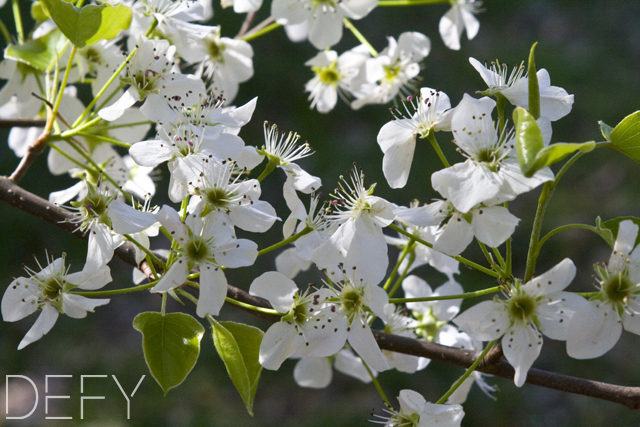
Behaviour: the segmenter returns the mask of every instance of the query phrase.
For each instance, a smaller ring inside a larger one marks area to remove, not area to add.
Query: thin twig
[[[640,387],[628,387],[610,384],[530,368],[527,377],[527,383],[572,393],[588,396],[621,404],[633,409],[640,409]],[[374,336],[381,349],[432,359],[467,368],[473,364],[481,352],[449,347],[416,339],[374,331]],[[71,233],[76,229],[75,225],[64,221],[72,216],[70,212],[43,199],[21,188],[5,177],[0,177],[0,199],[22,210],[45,220]],[[493,348],[478,367],[478,371],[505,378],[512,379],[515,373],[514,369],[502,356],[500,348]],[[248,304],[265,308],[273,308],[267,301],[251,295],[228,284],[227,297]],[[116,249],[115,255],[131,265],[136,265],[134,248],[131,243],[127,243]],[[275,322],[280,320],[280,316],[248,310],[245,310],[256,316]]]
[[[46,119],[0,119],[0,128],[26,127],[44,127],[46,123]]]
[[[254,12],[249,12],[245,18],[243,22],[239,32],[238,33],[235,37],[235,39],[238,39],[245,35],[249,29],[255,17],[256,13]]]
[[[241,36],[236,36],[236,40],[242,37],[247,37],[275,22],[275,20],[271,17],[269,17]]]

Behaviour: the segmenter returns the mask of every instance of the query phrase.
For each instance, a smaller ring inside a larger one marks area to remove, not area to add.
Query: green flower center
[[[499,168],[498,157],[498,152],[497,152],[488,148],[477,154],[475,161],[481,162],[485,163],[489,169],[493,172],[498,172]]]
[[[43,295],[47,298],[51,300],[55,300],[59,298],[61,294],[63,289],[63,285],[60,278],[54,277],[47,277],[45,280],[39,283],[42,288]]]
[[[207,204],[216,209],[225,208],[229,206],[230,202],[231,194],[224,190],[216,187],[212,188],[209,188],[203,191],[201,195],[203,197]]]
[[[345,313],[350,320],[358,313],[362,310],[363,306],[362,297],[363,297],[364,289],[362,288],[357,288],[350,284],[346,284],[342,291],[340,295],[340,303]]]
[[[207,259],[210,253],[207,243],[202,237],[192,237],[189,241],[184,248],[187,258],[191,261],[197,263],[201,262]]]
[[[398,65],[386,65],[384,66],[385,74],[385,79],[388,81],[392,81],[396,79],[399,74],[401,70],[400,66]]]
[[[631,289],[633,285],[625,274],[614,275],[609,276],[605,282],[603,283],[602,290],[611,303],[623,303],[630,294]]]
[[[415,332],[420,336],[426,339],[431,342],[434,342],[440,329],[444,326],[447,322],[439,320],[433,313],[431,309],[428,313],[421,314],[417,312],[413,312],[419,322],[418,326],[415,328]]]
[[[206,46],[208,55],[212,61],[220,62],[224,62],[222,54],[226,47],[224,44],[217,42],[214,38],[210,37],[207,41],[207,45]]]
[[[340,75],[335,69],[329,68],[327,68],[322,70],[319,74],[319,78],[322,83],[326,85],[335,85],[340,79]]]
[[[536,309],[537,305],[536,301],[531,297],[525,294],[520,294],[513,297],[509,300],[509,309],[511,317],[515,319],[528,320],[532,318]]]

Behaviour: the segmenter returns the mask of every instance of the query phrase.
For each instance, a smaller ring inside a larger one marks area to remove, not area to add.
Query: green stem
[[[445,3],[446,4],[450,3],[449,0],[383,0],[378,2],[378,6],[413,6],[433,4],[441,4]]]
[[[596,228],[592,226],[583,224],[567,224],[569,225],[562,226],[555,229],[546,234],[538,243],[537,248],[536,257],[538,256],[541,248],[548,239],[559,232],[570,229],[584,229],[592,231],[597,233]]]
[[[279,162],[278,160],[275,160],[271,157],[267,156],[268,158],[268,162],[263,171],[257,179],[261,183],[270,173],[274,171]]]
[[[450,166],[435,137],[435,132],[432,130],[430,130],[427,136],[427,138],[436,152],[439,157],[445,168],[449,168]]]
[[[507,276],[511,277],[513,273],[512,272],[512,239],[511,237],[507,239],[506,246],[507,253],[506,266],[506,272]]]
[[[494,260],[493,259],[490,255],[486,247],[481,241],[477,240],[478,244],[480,247],[485,257],[488,262],[494,269],[497,267]]]
[[[416,253],[412,252],[409,259],[407,266],[404,270],[402,274],[399,276],[391,290],[389,292],[389,298],[391,298],[395,293],[409,272],[413,263],[415,260],[415,254]]]
[[[505,123],[505,117],[504,119],[505,112],[505,108],[507,104],[507,100],[505,96],[500,93],[495,93],[496,101],[497,111],[499,119],[498,124],[499,122],[499,135],[503,134]]]
[[[87,168],[87,165],[83,163],[72,157],[66,153],[56,145],[50,143],[50,147],[71,162],[75,164],[81,168],[83,170]],[[99,173],[98,169],[97,171],[96,169],[95,173]]]
[[[167,294],[165,291],[163,294],[162,292],[162,297],[161,312],[162,316],[164,316],[166,311],[166,308]]]
[[[502,256],[500,252],[497,248],[492,248],[494,254],[499,263],[501,268],[504,271],[502,272],[506,272],[506,263]]]
[[[494,293],[498,292],[503,288],[500,286],[493,287],[477,291],[460,294],[452,295],[442,295],[429,297],[409,298],[393,298],[389,299],[389,303],[398,304],[403,304],[413,302],[423,302],[444,300],[461,299],[477,297]]]
[[[345,17],[343,20],[345,27],[347,27],[362,44],[366,46],[373,57],[377,57],[378,53],[373,47],[367,40],[351,22]]]
[[[226,296],[225,301],[237,306],[254,311],[258,312],[272,315],[283,316],[284,314],[272,309],[263,308],[254,306],[234,299]]]
[[[528,252],[524,279],[524,283],[528,282],[532,279],[535,272],[535,268],[537,257],[539,240],[544,214],[554,192],[552,183],[548,182],[544,184],[542,192],[539,199],[532,230]]]
[[[85,297],[101,297],[136,292],[152,288],[157,284],[157,281],[154,281],[144,285],[139,285],[134,287],[114,290],[106,291],[97,291],[79,292],[71,291],[68,293]]]
[[[380,396],[389,408],[393,407],[392,406],[389,400],[383,390],[379,382],[376,377],[366,363],[362,360],[363,365],[366,369],[370,376],[372,380],[372,382],[377,390]]]
[[[24,43],[24,34],[21,15],[20,8],[20,0],[12,0],[12,7],[17,35],[18,35],[18,42],[20,45]]]
[[[148,265],[152,272],[154,280],[159,280],[159,276],[156,270],[153,262],[151,258],[148,254],[145,259]]]
[[[0,20],[0,31],[7,44],[12,44],[12,42],[9,30],[8,29],[2,20]]]
[[[258,31],[247,34],[241,38],[239,39],[242,40],[247,41],[247,42],[255,39],[276,29],[282,26],[276,22],[275,22],[259,30]]]
[[[154,123],[155,122],[147,121],[138,121],[140,122],[135,122],[120,124],[115,125],[99,126],[98,126],[93,129],[100,130],[109,130],[121,128],[132,127],[144,125],[153,125]]]
[[[402,252],[398,260],[388,278],[383,287],[384,290],[387,291],[394,279],[401,264],[409,253],[412,251],[414,243],[414,239],[409,239]]]
[[[121,72],[126,66],[135,54],[138,48],[134,48],[122,63],[115,71],[110,78],[96,95],[80,116],[76,120],[71,127],[74,128],[80,124],[93,108],[100,98],[106,91],[111,84],[117,79]],[[145,35],[147,38],[153,31],[158,23],[156,19],[154,18],[152,23]]]
[[[588,298],[592,297],[600,293],[601,292],[576,292],[575,294],[583,297]]]
[[[313,228],[307,226],[301,231],[278,243],[261,250],[258,252],[258,256],[260,256],[277,249],[293,242],[294,242],[301,237],[313,231]]]
[[[186,297],[188,299],[197,306],[198,304],[198,300],[196,297],[189,293],[181,289],[177,289],[175,290],[176,294]]]
[[[84,132],[78,132],[77,134],[78,136],[94,138],[95,139],[113,144],[114,145],[122,147],[128,149],[130,148],[132,144],[131,144],[117,140],[113,138],[102,136]]]
[[[466,259],[459,255],[450,257],[470,267],[496,278],[500,277],[500,274],[494,271],[480,265],[471,261]],[[390,224],[388,227],[406,236],[411,238],[420,243],[430,248],[433,248],[433,245],[418,237],[400,228],[393,224]]]
[[[486,347],[480,355],[464,374],[459,378],[445,394],[435,403],[437,404],[444,404],[447,400],[472,373],[482,361],[492,347],[496,344],[498,340],[497,339],[488,343]]]
[[[73,128],[61,133],[59,136],[64,139],[64,138],[68,138],[74,136],[78,134],[82,131],[92,126],[102,120],[101,116],[96,118],[94,119],[84,123],[81,125]]]
[[[166,270],[166,266],[165,263],[161,260],[154,254],[148,249],[141,244],[135,239],[131,236],[127,234],[123,234],[123,235],[126,239],[134,244],[156,263],[161,266]]]
[[[45,133],[46,132],[50,131],[53,124],[57,116],[63,94],[64,90],[66,87],[69,75],[72,65],[74,59],[77,51],[78,50],[76,46],[73,46],[70,55],[60,87],[58,91],[57,96],[53,105],[52,113],[52,117],[51,124],[48,129],[45,129]]]

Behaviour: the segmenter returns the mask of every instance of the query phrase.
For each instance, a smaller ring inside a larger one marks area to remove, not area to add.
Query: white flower
[[[480,23],[473,15],[479,13],[482,2],[477,0],[450,0],[452,7],[441,19],[439,23],[439,31],[445,45],[452,50],[460,50],[460,40],[463,30],[466,30],[468,39],[471,40],[478,34]]]
[[[271,370],[278,370],[283,361],[297,352],[301,355],[319,357],[329,356],[336,353],[343,347],[346,336],[346,319],[332,315],[330,306],[321,303],[321,293],[305,291],[301,296],[295,283],[278,272],[265,272],[251,283],[249,294],[267,299],[275,310],[282,313],[286,313],[279,322],[275,323],[268,329],[263,338],[260,346],[259,361],[262,366]]]
[[[390,334],[402,336],[410,338],[418,338],[414,332],[419,323],[416,320],[401,314],[402,308],[397,308],[392,304],[387,304],[384,309],[387,318],[383,332]],[[425,368],[429,364],[430,359],[410,355],[386,350],[383,350],[383,354],[390,367],[406,373],[414,373]]]
[[[217,316],[225,301],[227,290],[227,282],[224,272],[220,267],[235,268],[253,265],[257,256],[257,246],[254,242],[244,239],[236,239],[231,225],[226,223],[223,215],[210,216],[203,218],[197,213],[189,214],[183,223],[178,214],[172,207],[164,205],[156,215],[158,220],[174,238],[178,245],[176,250],[177,258],[153,289],[152,292],[166,292],[182,285],[185,281],[191,269],[198,265],[200,270],[200,290],[196,312],[201,317],[208,315]]]
[[[330,238],[312,252],[311,259],[322,269],[326,269],[329,276],[333,281],[334,274],[342,270],[341,265],[348,270],[354,269],[356,276],[364,279],[368,282],[375,284],[379,283],[385,276],[388,264],[387,246],[382,229],[392,223],[395,217],[393,213],[394,205],[383,199],[372,195],[375,185],[368,189],[364,188],[364,175],[353,167],[350,184],[343,178],[344,186],[339,182],[340,188],[334,196],[336,200],[332,203],[334,211],[326,217],[338,227]]]
[[[281,25],[299,24],[305,22],[309,23],[309,40],[317,49],[322,50],[339,42],[342,36],[344,16],[355,20],[360,19],[366,16],[378,3],[374,0],[346,0],[338,2],[324,1],[317,2],[312,0],[274,0],[271,7],[271,16]]]
[[[311,109],[315,108],[321,113],[326,113],[332,110],[336,106],[338,95],[345,97],[345,94],[350,94],[352,89],[351,82],[357,75],[364,61],[370,58],[370,53],[367,47],[363,45],[359,45],[352,49],[343,53],[339,56],[332,50],[319,52],[315,57],[307,61],[305,65],[312,67],[315,74],[314,78],[305,84],[305,91],[311,93],[308,98],[311,102]]]
[[[36,341],[51,330],[60,312],[74,318],[84,318],[88,311],[94,312],[94,308],[108,303],[110,299],[92,299],[68,293],[73,289],[96,290],[111,282],[110,270],[106,265],[95,271],[83,271],[69,274],[69,269],[65,264],[65,254],[61,258],[48,260],[49,264],[38,272],[25,268],[31,277],[21,277],[14,280],[5,291],[1,305],[3,321],[11,322],[19,320],[42,308],[40,316],[19,345],[19,350]]]
[[[333,375],[331,367],[331,362],[333,359],[333,365],[336,370],[346,375],[350,376],[359,380],[366,384],[372,382],[371,373],[375,378],[378,374],[378,372],[370,368],[371,374],[367,370],[360,357],[356,356],[350,349],[344,348],[332,357],[303,357],[297,362],[293,372],[296,383],[301,387],[319,389],[327,387],[331,382]]]
[[[463,331],[479,341],[490,341],[503,337],[501,342],[505,357],[515,369],[514,381],[516,386],[520,387],[525,383],[528,371],[539,355],[542,345],[542,333],[555,340],[567,340],[569,321],[573,315],[586,301],[579,295],[563,291],[574,278],[576,269],[572,261],[567,258],[545,273],[522,285],[518,282],[512,286],[507,299],[482,302],[472,307],[453,320]]]
[[[390,416],[385,416],[375,415],[377,420],[372,421],[381,424],[384,422],[384,427],[394,427],[398,426],[409,427],[460,427],[463,418],[465,414],[462,407],[458,404],[450,405],[435,404],[427,402],[418,392],[406,389],[400,391],[398,398],[400,405],[400,410],[397,411],[392,408],[384,409]]]
[[[477,100],[465,94],[459,105],[455,108],[451,122],[452,131],[457,145],[468,158],[464,163],[459,163],[432,174],[432,187],[442,194],[448,193],[448,198],[456,209],[464,214],[479,203],[496,204],[515,199],[520,194],[527,192],[545,182],[553,179],[553,172],[547,167],[536,172],[532,177],[526,178],[522,173],[516,157],[513,132],[504,132],[500,134],[498,128],[492,123],[491,114],[496,105],[495,101],[487,97]]]
[[[569,325],[569,334],[567,340],[567,352],[572,358],[585,359],[598,357],[609,351],[619,340],[623,328],[630,332],[640,335],[640,249],[634,248],[639,226],[628,219],[620,223],[614,249],[607,265],[595,267],[599,281],[598,285],[599,291],[591,300],[576,312]]]
[[[389,46],[376,57],[368,59],[363,65],[363,69],[357,79],[354,79],[353,85],[361,84],[355,94],[357,99],[351,103],[352,109],[358,109],[367,104],[383,104],[391,101],[399,94],[408,95],[417,89],[414,82],[420,71],[420,62],[429,54],[431,46],[430,39],[421,33],[415,32],[406,32],[401,34],[397,42],[393,37],[388,37]]]
[[[449,256],[456,256],[463,252],[472,241],[474,237],[491,247],[498,247],[512,235],[520,219],[512,215],[504,206],[496,206],[488,202],[482,203],[472,207],[466,212],[459,211],[454,205],[448,188],[444,187],[439,190],[445,200],[438,200],[430,204],[413,208],[400,208],[393,211],[398,218],[406,223],[421,227],[435,226],[440,225],[441,229],[434,237],[434,249]],[[449,217],[447,224],[441,224]]]
[[[415,99],[409,96],[404,104],[406,112],[406,117],[399,109],[392,110],[395,119],[382,126],[377,137],[377,141],[384,154],[383,163],[383,172],[391,188],[403,188],[406,184],[413,159],[417,135],[424,140],[431,131],[451,131],[451,116],[453,112],[448,96],[443,92],[424,87],[420,91],[420,96]]]
[[[4,59],[0,64],[0,79],[7,80],[0,92],[0,118],[6,119],[17,118],[32,118],[37,115],[42,105],[42,101],[30,94],[35,93],[41,94],[38,81],[44,77],[35,69],[23,63],[8,59]]]
[[[261,192],[260,182],[255,179],[241,180],[241,175],[232,161],[223,165],[210,164],[199,179],[199,183],[194,183],[193,194],[189,204],[189,212],[200,211],[202,216],[210,215],[220,215],[229,219],[233,225],[250,232],[266,232],[278,218],[275,209],[267,202],[259,199]]]
[[[488,94],[500,93],[514,105],[528,109],[529,96],[528,89],[528,80],[522,64],[512,70],[509,76],[507,65],[492,61],[490,69],[483,65],[477,60],[469,57],[470,64],[478,71],[488,87]],[[540,101],[540,116],[551,121],[556,121],[570,113],[574,100],[574,95],[569,95],[565,89],[550,85],[550,77],[548,71],[544,68],[537,71]]]

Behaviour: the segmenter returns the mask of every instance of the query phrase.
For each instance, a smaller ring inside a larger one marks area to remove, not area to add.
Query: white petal
[[[13,281],[5,291],[1,304],[2,317],[5,322],[13,322],[21,319],[33,313],[38,309],[37,298],[29,289],[30,286],[34,292],[40,287],[34,282],[24,276]]]
[[[427,402],[422,413],[422,417],[426,418],[430,421],[429,424],[440,427],[460,427],[463,418],[465,414],[462,407],[457,404],[451,405],[435,404]]]
[[[258,255],[257,245],[256,243],[246,239],[238,239],[215,249],[214,254],[217,264],[230,268],[235,268],[249,266],[253,265]]]
[[[438,237],[434,245],[434,249],[445,254],[452,256],[456,256],[463,252],[473,239],[473,232],[472,225],[468,223],[465,219],[456,214],[452,216],[446,225],[443,231]]]
[[[187,233],[185,225],[182,222],[179,215],[175,210],[175,209],[168,205],[164,205],[155,215],[157,220],[159,221],[178,243],[181,244],[187,239]]]
[[[165,292],[182,285],[185,281],[188,275],[188,269],[187,262],[181,258],[179,258],[162,277],[158,283],[152,288],[151,292]]]
[[[451,299],[449,300],[442,300],[433,302],[433,310],[434,314],[439,320],[448,321],[454,318],[459,312],[462,301],[461,299]],[[453,279],[450,279],[442,285],[435,289],[433,295],[437,296],[456,295],[464,293],[462,286],[458,282]]]
[[[404,389],[406,390],[401,390],[398,399],[401,408],[404,413],[409,415],[422,413],[426,403],[427,403],[423,396],[416,392],[412,390]]]
[[[506,331],[510,324],[510,319],[503,304],[492,301],[484,301],[470,308],[452,320],[461,330],[468,334],[473,338],[482,341],[491,341],[503,335]]]
[[[112,222],[113,231],[120,234],[130,234],[143,231],[157,222],[155,216],[151,213],[139,211],[121,201],[116,199],[109,204],[108,211],[108,215]]]
[[[525,383],[528,371],[533,363],[537,358],[540,352],[542,345],[542,335],[532,327],[523,323],[520,321],[516,321],[507,334],[505,334],[502,340],[502,345],[505,356],[515,370],[514,382],[517,387],[521,387]]]
[[[294,369],[294,379],[299,386],[307,388],[320,389],[325,388],[331,383],[332,377],[332,369],[328,358],[324,357],[304,357],[299,360]]]
[[[461,17],[459,11],[459,7],[456,6],[449,9],[439,22],[439,31],[444,43],[449,49],[456,50],[460,50],[460,36],[463,29],[461,21]]]
[[[377,1],[373,0],[349,0],[338,3],[339,7],[344,11],[347,16],[353,19],[361,19],[377,6]]]
[[[574,264],[569,258],[565,258],[564,260],[545,273],[533,279],[521,288],[528,294],[535,297],[546,295],[562,291],[569,285],[575,276],[576,272],[576,268]]]
[[[636,239],[638,234],[639,226],[629,219],[624,221],[620,222],[614,247],[607,266],[610,272],[619,272],[623,270],[626,264],[626,260],[631,254],[634,248]]]
[[[355,316],[348,332],[348,341],[351,346],[367,364],[371,368],[379,372],[390,369],[379,347],[367,322],[363,320],[360,316]]]
[[[312,263],[309,261],[302,259],[298,254],[297,248],[293,247],[287,249],[278,255],[275,260],[276,268],[278,272],[291,279],[293,279],[299,272],[308,270]]]
[[[39,317],[20,343],[17,350],[19,350],[36,341],[49,332],[54,325],[57,319],[59,314],[56,308],[48,304],[45,304]]]
[[[448,192],[450,201],[456,209],[463,213],[467,212],[472,208],[477,205],[493,198],[500,192],[500,178],[497,173],[491,171],[483,165],[477,164],[470,160],[468,160],[432,174],[432,184],[433,188],[442,194]]]
[[[237,227],[250,232],[266,232],[278,218],[275,210],[268,202],[260,200],[255,200],[252,204],[234,206],[230,209],[229,216],[232,221]]]
[[[440,224],[450,213],[449,203],[445,201],[435,201],[433,203],[415,208],[411,208],[401,207],[395,210],[394,209],[394,214],[401,220],[415,226],[422,227],[435,226]]]
[[[168,142],[163,140],[152,140],[148,141],[143,141],[132,145],[129,150],[130,155],[138,165],[152,167],[154,167],[166,161],[170,160],[173,156],[173,152]]]
[[[115,247],[113,237],[109,229],[105,224],[99,223],[95,223],[90,226],[87,259],[83,270],[87,272],[94,272],[99,270],[104,266],[112,259]]]
[[[117,119],[124,114],[124,111],[135,104],[135,102],[139,101],[140,99],[138,92],[134,87],[130,87],[122,96],[120,99],[108,107],[104,108],[98,112],[99,116],[108,121],[112,121]]]
[[[68,316],[74,318],[82,318],[86,317],[87,311],[93,312],[96,307],[108,304],[111,299],[94,299],[66,293],[64,293],[62,297],[63,312]]]
[[[553,339],[560,340],[567,340],[569,326],[571,319],[576,312],[588,304],[587,300],[576,294],[568,292],[559,292],[548,296],[541,301],[536,312],[541,332],[545,335]]]
[[[469,392],[471,388],[475,381],[475,377],[473,375],[466,378],[462,383],[450,396],[446,402],[446,404],[461,404],[465,402],[467,398]]]
[[[360,358],[355,355],[349,350],[344,349],[336,354],[334,365],[337,370],[345,374],[360,380],[365,383],[369,383],[372,381],[371,377]],[[377,377],[377,371],[372,370],[373,375]]]
[[[343,13],[339,8],[334,11],[328,10],[325,12],[321,11],[322,6],[311,6],[315,10],[309,21],[309,40],[317,50],[322,50],[339,42],[342,36],[343,26]]]
[[[401,133],[397,134],[397,140],[385,151],[383,159],[383,171],[388,183],[391,188],[401,188],[406,185],[414,155],[415,145],[415,136],[411,130],[403,129]],[[382,146],[379,134],[378,143]],[[384,127],[395,123],[391,122]]]
[[[402,287],[406,298],[412,298],[429,297],[433,295],[431,288],[425,280],[414,275],[410,275],[403,280]],[[405,304],[409,309],[417,311],[421,313],[425,313],[429,311],[432,304],[429,302],[412,302]]]
[[[520,220],[508,211],[508,209],[502,206],[491,206],[472,210],[473,214],[472,222],[473,232],[476,238],[490,247],[498,247],[508,239],[513,233]]]
[[[224,304],[227,293],[227,281],[223,270],[211,264],[200,265],[200,291],[196,313],[201,317],[208,315],[216,316],[219,315],[220,310]]]
[[[298,291],[298,287],[292,280],[277,272],[270,271],[265,273],[253,280],[250,287],[249,294],[260,297],[269,301],[273,308],[281,313],[287,313],[291,310],[295,295]]]
[[[278,370],[283,362],[295,352],[295,345],[296,331],[293,325],[283,322],[278,322],[271,326],[264,335],[260,346],[259,361],[264,368],[272,370]]]
[[[569,325],[567,340],[567,352],[569,356],[578,359],[587,359],[599,357],[606,353],[616,344],[620,337],[622,332],[622,325],[616,311],[610,305],[597,301],[591,301],[574,314]]]
[[[476,36],[479,30],[480,24],[479,22],[472,13],[463,7],[460,10],[461,15],[467,35],[468,39],[471,40]]]

